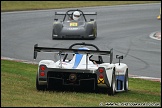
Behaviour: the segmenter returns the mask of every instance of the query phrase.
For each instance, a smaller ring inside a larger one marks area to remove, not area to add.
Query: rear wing
[[[97,12],[85,12],[82,14],[87,15],[97,15]],[[66,15],[66,12],[55,12],[55,15]],[[67,13],[70,15],[73,13],[71,12]]]
[[[68,53],[72,53],[79,54],[77,53],[82,54],[86,54],[88,57],[88,54],[99,55],[110,55],[110,65],[112,63],[113,57],[113,49],[112,49],[109,51],[104,51],[90,50],[86,50],[72,49],[61,48],[57,48],[43,47],[38,47],[38,44],[35,44],[34,47],[34,54],[33,59],[36,59],[37,57],[37,52],[50,52],[57,53],[61,55],[62,54]]]
[[[74,11],[79,11],[82,16],[83,14],[83,16],[85,20],[86,21],[87,21],[85,17],[87,15],[96,15],[97,17],[97,12],[84,12],[78,9],[71,9],[73,10],[69,10],[65,12],[55,12],[55,16],[58,15],[64,15],[64,17],[63,22],[65,19],[67,14],[68,15],[72,15]]]

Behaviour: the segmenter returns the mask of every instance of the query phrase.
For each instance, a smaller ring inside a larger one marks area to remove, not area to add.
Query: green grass
[[[5,60],[1,60],[1,106],[4,107],[27,107],[25,106],[34,107],[85,107],[83,106],[92,107],[98,107],[100,102],[136,102],[136,103],[147,102],[161,103],[161,83],[159,82],[155,82],[146,80],[129,78],[129,90],[127,93],[125,92],[115,94],[115,96],[111,96],[107,95],[106,90],[104,87],[100,87],[100,92],[96,93],[86,92],[78,91],[80,92],[72,91],[37,91],[35,85],[35,81],[37,69],[37,65],[17,62]]]
[[[99,6],[107,6],[118,5],[135,4],[153,3],[161,3],[161,1],[1,1],[1,10],[2,12],[7,11],[16,11],[29,10],[46,9],[50,9],[67,8],[71,8],[82,7]]]

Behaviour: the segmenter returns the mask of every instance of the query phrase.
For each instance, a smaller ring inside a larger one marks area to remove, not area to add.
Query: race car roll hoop
[[[91,54],[97,55],[110,55],[110,64],[112,63],[113,59],[113,48],[109,51],[100,51],[98,47],[92,44],[87,43],[83,42],[81,43],[75,43],[71,45],[68,49],[66,48],[59,48],[43,47],[38,47],[38,44],[35,44],[34,47],[34,54],[33,59],[35,60],[37,57],[37,52],[49,52],[58,53],[60,56],[60,62],[62,58],[61,59],[61,55],[64,55],[65,53],[65,58],[64,56],[63,61],[65,60],[68,54],[67,53],[81,54],[85,54],[87,55],[86,60],[86,69],[88,69],[88,64],[87,66],[88,62],[87,64],[88,59],[88,55]],[[96,50],[84,50],[76,49],[72,49],[73,46],[76,46],[77,45],[92,46],[96,48]],[[100,56],[99,57],[100,62],[103,62],[102,57]]]

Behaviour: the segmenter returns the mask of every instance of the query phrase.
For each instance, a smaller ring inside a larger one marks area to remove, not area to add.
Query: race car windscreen
[[[74,12],[68,12],[68,14],[66,16],[64,21],[67,21],[65,22],[70,21],[74,21],[73,18],[73,14],[72,13]],[[82,14],[81,13],[78,21],[85,22],[85,20]]]
[[[109,63],[110,61],[110,55],[101,55],[89,54],[88,57],[89,55],[89,60],[94,61],[96,61],[99,65],[101,63],[100,60],[99,56],[101,56],[102,57],[103,63]],[[66,56],[65,62],[70,62],[68,61],[72,60],[73,56],[74,58],[74,53],[73,53],[65,53],[61,55],[61,59],[63,60],[66,55],[67,54],[67,58]],[[95,50],[97,49],[91,46],[85,46],[77,45],[78,46],[74,46],[72,49],[87,48],[91,50]],[[60,55],[55,53],[54,56],[54,61],[56,61],[60,60]]]
[[[72,13],[73,13],[73,11],[69,11],[67,15],[66,12],[56,12],[56,13],[61,13],[61,14],[55,14],[55,16],[54,19],[58,19],[59,21],[65,21],[66,22],[72,20]],[[97,15],[96,14],[90,14],[90,15],[84,14],[84,16],[83,16],[83,14],[80,15],[80,20],[79,21],[85,22],[85,21],[91,21],[93,19],[93,20],[97,20]],[[84,13],[84,12],[83,13]],[[65,14],[66,14],[66,15]],[[84,17],[85,16],[85,17]],[[65,19],[64,18],[65,18]],[[86,19],[85,19],[86,18]]]
[[[89,60],[100,61],[98,62],[99,64],[104,63],[112,63],[113,59],[113,49],[108,50],[107,48],[107,50],[98,48],[98,47],[93,44],[82,42],[83,43],[75,43],[69,46],[70,45],[65,45],[64,48],[59,47],[59,46],[58,44],[57,48],[45,47],[38,47],[38,44],[35,44],[34,47],[34,59],[36,59],[36,58],[40,60],[54,60],[54,62],[59,61],[57,60],[68,61],[72,60],[73,57],[75,53],[86,54],[89,58]],[[36,54],[39,52],[45,52],[47,53],[42,53]],[[39,55],[38,57],[36,56]],[[61,45],[62,47],[62,44]],[[68,46],[70,47],[67,47]]]

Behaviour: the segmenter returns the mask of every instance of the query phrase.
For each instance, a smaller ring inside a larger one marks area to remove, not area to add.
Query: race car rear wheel
[[[46,85],[39,85],[38,80],[38,76],[37,74],[36,81],[36,89],[40,91],[42,91],[46,90]]]
[[[115,94],[116,86],[116,81],[115,70],[113,70],[112,78],[111,87],[108,88],[108,95],[114,95]]]
[[[127,93],[128,89],[128,69],[127,69],[125,74],[124,85],[124,89]]]

